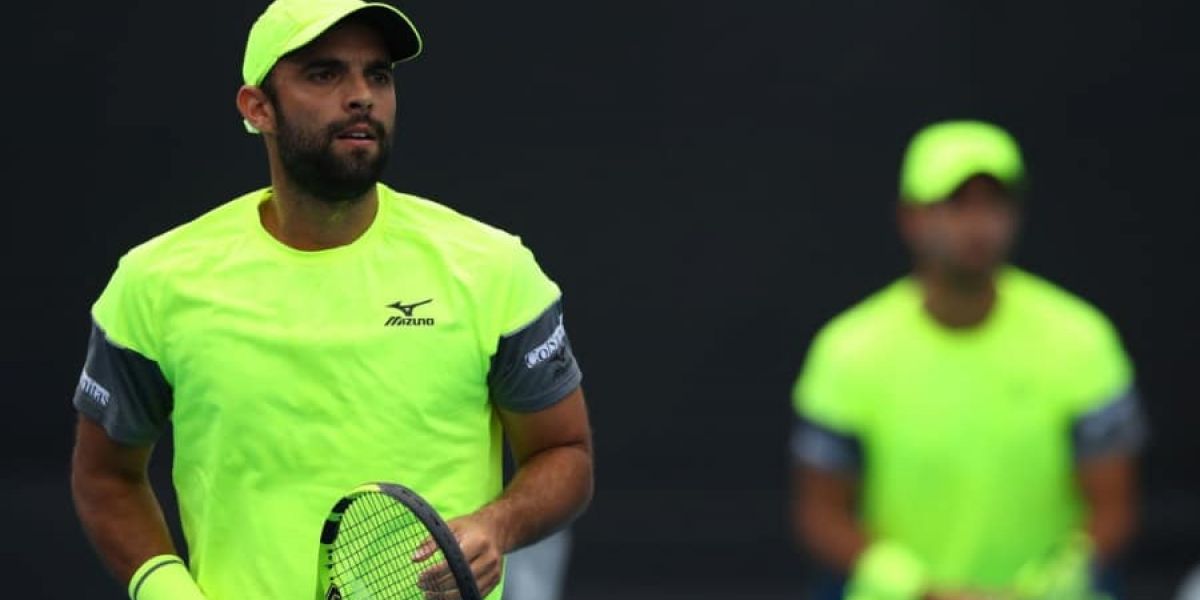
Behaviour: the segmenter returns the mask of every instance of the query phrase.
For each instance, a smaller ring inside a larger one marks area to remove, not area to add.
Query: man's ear
[[[244,119],[261,133],[276,133],[276,119],[275,108],[265,92],[260,87],[244,85],[238,91],[236,101],[238,109]]]

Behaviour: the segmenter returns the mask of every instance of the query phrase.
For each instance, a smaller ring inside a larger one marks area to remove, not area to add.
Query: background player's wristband
[[[1065,598],[1087,600],[1099,600],[1107,597],[1094,591],[1093,570],[1094,547],[1090,539],[1084,533],[1074,533],[1054,547],[1043,556],[1029,562],[1018,571],[1014,590],[1019,598],[1035,600],[1046,598]]]
[[[925,566],[913,553],[901,545],[893,542],[881,541],[874,543],[859,557],[848,585],[846,600],[918,600],[927,588],[927,575]]]
[[[131,600],[206,600],[180,557],[172,555],[160,555],[151,558],[138,568],[130,580],[128,589]]]

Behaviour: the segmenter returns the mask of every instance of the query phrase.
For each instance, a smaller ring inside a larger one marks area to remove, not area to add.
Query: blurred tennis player
[[[1021,597],[1072,600],[1092,597],[1092,574],[1122,550],[1135,526],[1134,455],[1144,435],[1131,366],[1111,323],[1096,309],[1045,280],[1006,264],[1022,213],[1025,168],[1019,147],[1010,135],[989,123],[958,121],[934,124],[915,135],[904,158],[900,186],[899,225],[914,260],[914,271],[837,317],[817,335],[795,388],[794,401],[799,418],[794,438],[794,518],[800,536],[818,557],[848,576],[847,599],[877,600]]]
[[[355,485],[369,481],[398,481],[417,491],[449,518],[483,593],[501,597],[502,554],[535,541],[567,523],[588,504],[592,486],[590,437],[579,372],[564,330],[560,292],[517,238],[423,199],[397,192],[378,182],[388,157],[397,109],[392,65],[417,56],[421,39],[407,18],[391,6],[351,0],[277,0],[259,17],[250,32],[237,104],[248,130],[264,135],[271,187],[249,193],[129,251],[93,308],[94,328],[74,404],[80,412],[72,478],[76,510],[101,556],[137,600],[312,598],[320,530],[331,504]],[[152,447],[170,422],[176,454],[172,471],[190,560],[186,568],[178,557],[144,470]],[[507,435],[519,469],[502,491],[501,442]]]

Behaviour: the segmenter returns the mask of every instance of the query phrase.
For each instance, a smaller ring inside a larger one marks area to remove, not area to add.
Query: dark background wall
[[[596,432],[599,491],[591,511],[578,525],[570,597],[700,598],[704,590],[726,598],[799,597],[808,573],[790,541],[785,518],[789,388],[811,336],[823,321],[904,271],[906,261],[891,220],[899,153],[915,128],[932,119],[967,116],[995,120],[1023,142],[1035,186],[1019,262],[1095,302],[1116,321],[1138,366],[1156,436],[1145,457],[1146,521],[1127,573],[1135,598],[1163,598],[1200,554],[1197,409],[1196,190],[1200,46],[1184,4],[1103,1],[1071,6],[1027,0],[993,3],[924,0],[913,2],[437,2],[414,0],[404,5],[426,35],[427,55],[398,72],[402,116],[389,182],[520,234],[566,291],[570,332],[585,370]],[[3,396],[0,508],[9,519],[5,579],[32,597],[122,597],[94,559],[71,513],[66,480],[74,414],[68,402],[83,356],[91,305],[123,250],[267,180],[261,142],[243,133],[233,105],[245,35],[264,2],[188,3],[131,1],[22,4],[6,17],[3,159],[5,190]]]

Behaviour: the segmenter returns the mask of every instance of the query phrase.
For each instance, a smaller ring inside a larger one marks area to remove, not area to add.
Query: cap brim
[[[980,176],[989,177],[996,180],[1003,188],[1015,194],[1020,194],[1023,189],[1023,173],[1017,173],[976,165],[942,173],[937,182],[932,185],[926,184],[919,193],[909,192],[902,194],[902,199],[911,204],[920,204],[925,205],[939,203],[950,199],[965,184],[974,177]]]
[[[387,4],[381,3],[369,3],[362,8],[354,11],[331,23],[330,26],[352,15],[361,15],[367,18],[382,31],[394,64],[411,60],[420,55],[423,47],[423,41],[417,29],[406,15],[397,9]]]
[[[346,13],[335,13],[326,18],[316,22],[294,35],[282,50],[281,56],[285,56],[309,44],[340,22],[353,16],[360,16],[365,18],[381,32],[387,45],[393,63],[406,62],[418,56],[422,52],[423,43],[418,31],[406,15],[390,5],[382,3],[369,3]]]

